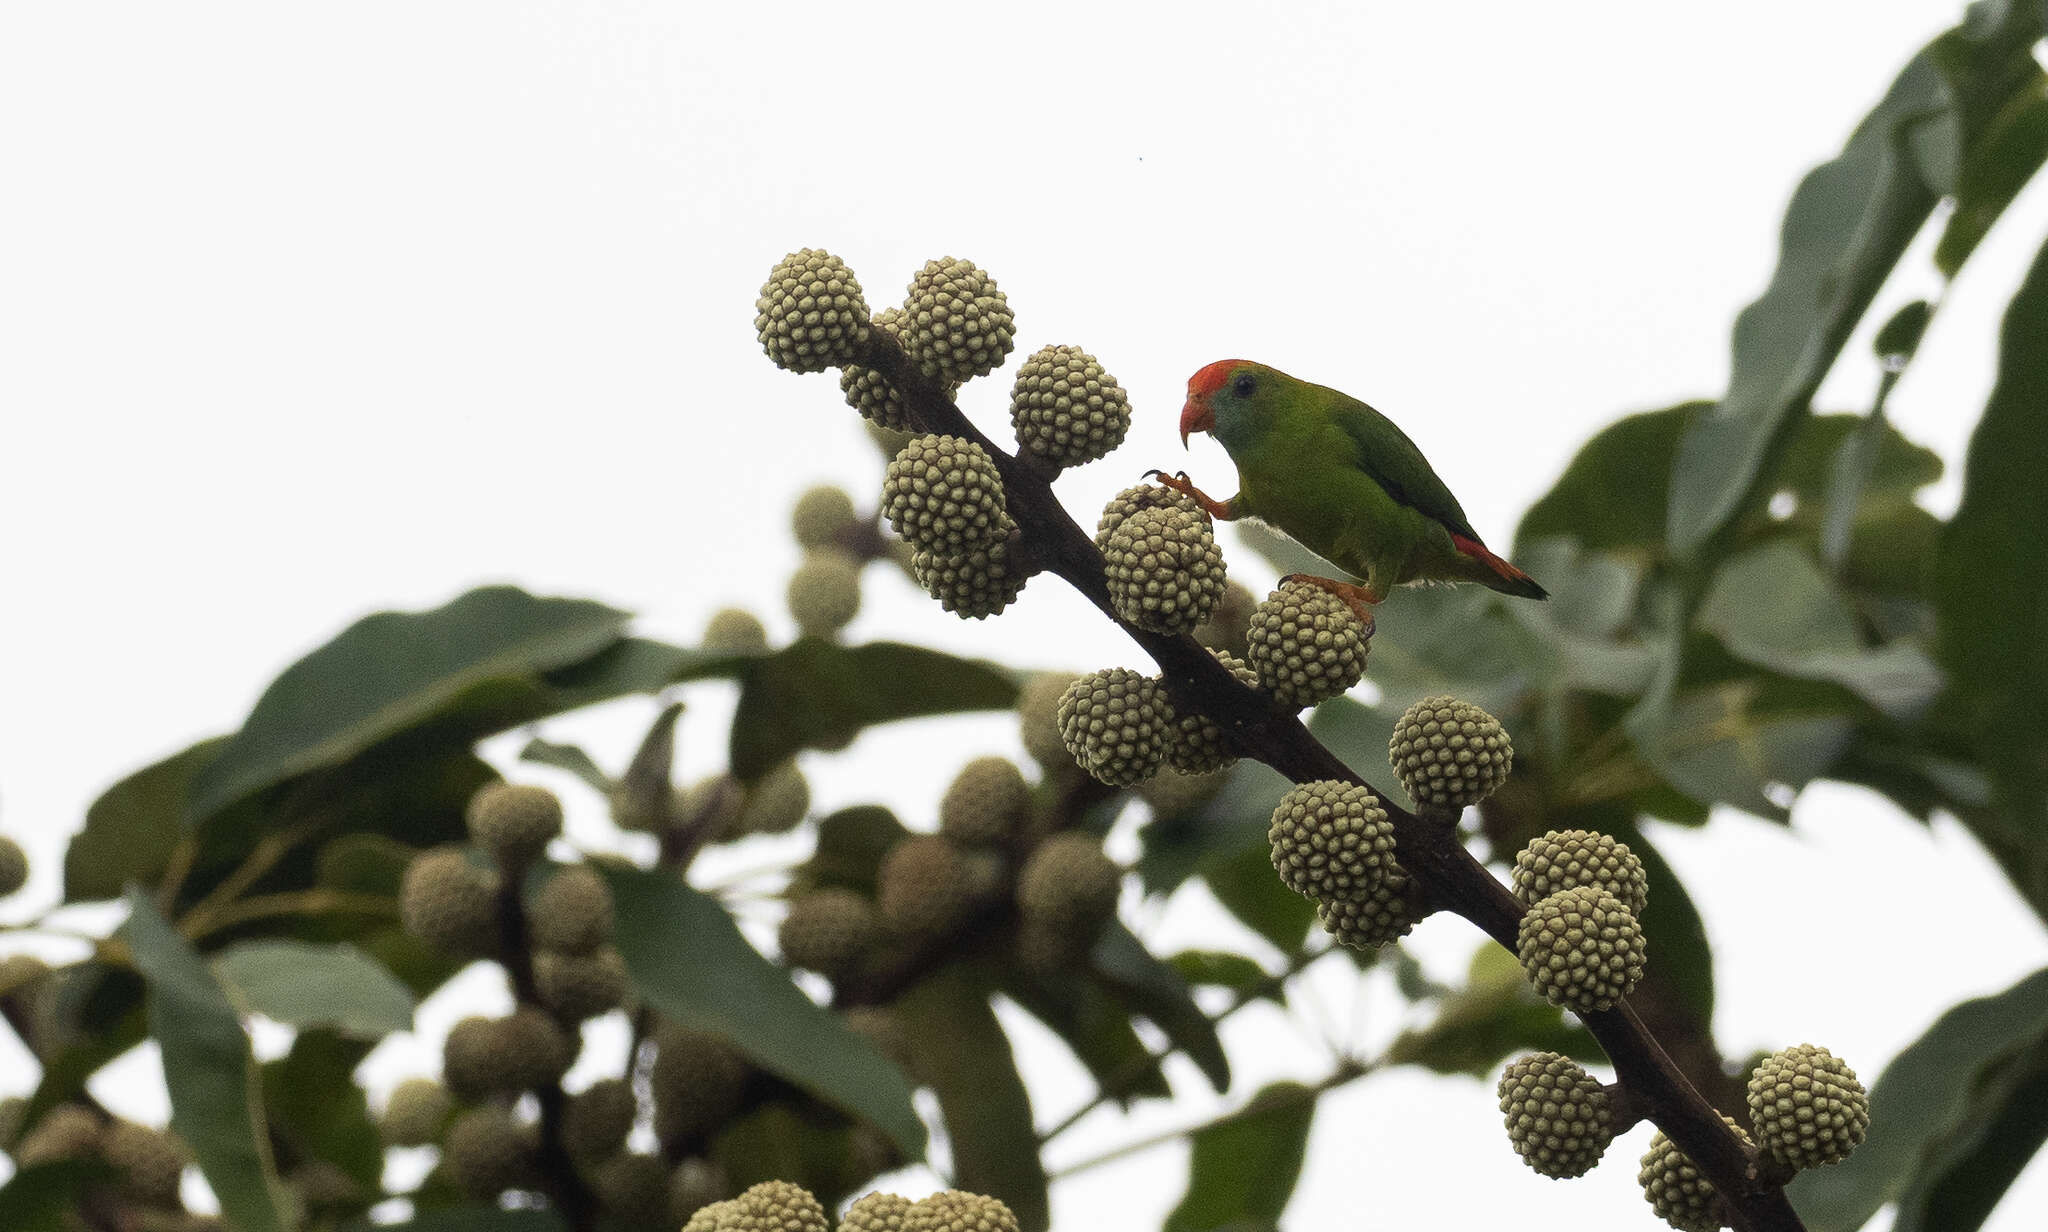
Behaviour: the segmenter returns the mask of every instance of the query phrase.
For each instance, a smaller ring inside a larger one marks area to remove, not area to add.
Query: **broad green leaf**
[[[10,1232],[74,1232],[80,1201],[87,1187],[114,1179],[113,1169],[101,1162],[82,1160],[57,1160],[17,1170],[0,1189],[0,1227]]]
[[[1019,1075],[1010,1043],[989,1004],[991,989],[982,975],[967,965],[955,963],[916,983],[893,1005],[907,1036],[916,1070],[938,1098],[953,1159],[957,1187],[999,1198],[1011,1207],[1023,1232],[1046,1232],[1050,1219],[1046,1177],[1040,1161],[1028,1091]]]
[[[362,1187],[366,1196],[379,1195],[385,1150],[354,1072],[370,1050],[371,1043],[345,1038],[335,1032],[319,1029],[300,1031],[286,1055],[261,1066],[261,1081],[271,1131],[290,1145],[297,1157],[332,1163]]]
[[[186,814],[187,796],[195,775],[227,746],[227,736],[204,741],[128,776],[107,789],[88,809],[83,828],[69,841],[64,863],[64,902],[114,899],[133,884],[153,888],[160,882],[177,845],[187,832],[181,823]]]
[[[128,897],[130,915],[123,931],[137,966],[148,983],[149,1030],[159,1044],[172,1111],[171,1127],[187,1142],[229,1222],[240,1232],[286,1232],[292,1222],[274,1171],[250,1047],[236,1011],[200,955],[190,948],[144,893],[132,890]]]
[[[1271,978],[1263,966],[1248,956],[1219,950],[1184,950],[1167,957],[1166,962],[1192,986],[1225,988],[1242,996],[1257,995],[1278,1002],[1283,998],[1279,988],[1266,989]]]
[[[1703,920],[1678,875],[1638,826],[1625,817],[1595,816],[1591,819],[1571,818],[1571,824],[1602,831],[1627,844],[1645,867],[1649,896],[1640,924],[1658,954],[1633,1000],[1644,1002],[1668,1000],[1682,1020],[1673,1026],[1710,1037],[1715,998],[1713,951]]]
[[[2048,1063],[2037,1059],[2030,1063],[2018,1061],[1996,1081],[2003,1098],[1987,1100],[1982,1129],[1959,1140],[1943,1156],[1932,1183],[1918,1186],[1901,1199],[1891,1232],[1971,1232],[1980,1227],[2048,1139]]]
[[[750,781],[803,748],[850,735],[867,726],[907,718],[978,710],[1005,709],[1015,704],[1019,685],[1008,671],[986,662],[958,658],[922,647],[882,642],[850,647],[806,637],[779,652],[746,660],[741,670],[742,692],[731,728],[730,771]]]
[[[1782,449],[1855,326],[1942,194],[1955,188],[1960,158],[1995,112],[2040,74],[2024,72],[2041,25],[2031,6],[2012,5],[1994,21],[1982,20],[1988,9],[1941,36],[1909,61],[1881,102],[1860,124],[1839,157],[1813,170],[1799,186],[1785,215],[1779,264],[1765,293],[1739,315],[1734,328],[1732,377],[1725,397],[1690,422],[1674,467],[1668,520],[1670,548],[1681,558],[1690,558],[1760,494],[1772,457]]]
[[[497,686],[530,686],[536,676],[588,660],[619,642],[629,614],[591,601],[534,597],[511,586],[494,586],[471,591],[440,608],[422,613],[382,612],[364,618],[284,671],[262,695],[239,734],[196,778],[189,814],[196,821],[256,792],[313,769],[341,763],[388,738],[479,702]]]
[[[1050,978],[1030,970],[1022,963],[1006,964],[996,977],[999,989],[1055,1033],[1096,1080],[1097,1085],[1126,1105],[1135,1097],[1171,1095],[1171,1090],[1160,1068],[1133,1026],[1129,1009],[1094,980],[1059,977]]]
[[[1997,810],[2006,820],[1994,831],[1977,814],[1964,817],[2007,867],[2038,912],[2048,911],[2048,827],[2041,821],[2048,804],[2048,506],[2041,478],[2048,465],[2048,354],[2040,340],[2048,335],[2048,247],[2041,249],[2003,320],[1998,376],[1968,451],[1962,500],[1942,540],[1933,571],[1939,626],[1937,653],[1951,680],[1950,717],[1971,735],[1999,791]]]
[[[224,948],[214,959],[215,976],[231,989],[242,1009],[300,1029],[328,1027],[345,1036],[375,1041],[390,1033],[411,1030],[415,1002],[411,991],[380,964],[349,944],[315,945],[288,939],[242,941]]]
[[[1842,1164],[1800,1174],[1787,1191],[1811,1232],[1847,1232],[1860,1227],[1887,1202],[1901,1201],[1903,1215],[1936,1191],[1951,1168],[1966,1166],[2017,1101],[2035,1098],[2048,1055],[2048,970],[2043,970],[1996,995],[1966,1001],[1950,1009],[1894,1060],[1871,1087],[1871,1123],[1867,1141]]]
[[[1213,856],[1202,864],[1199,873],[1213,895],[1233,916],[1288,955],[1300,951],[1316,927],[1314,901],[1289,889],[1273,869],[1263,824],[1255,840],[1233,854]]]
[[[1396,1064],[1417,1064],[1439,1073],[1485,1077],[1502,1058],[1524,1049],[1548,1050],[1591,1061],[1604,1055],[1591,1037],[1575,1020],[1567,1021],[1562,1011],[1544,1001],[1529,985],[1514,954],[1489,942],[1480,945],[1469,965],[1466,985],[1442,1000],[1430,1024],[1405,1031],[1388,1046],[1387,1060]]]
[[[570,1232],[568,1225],[554,1211],[537,1209],[502,1209],[494,1206],[464,1205],[425,1211],[399,1223],[375,1225],[379,1232]]]
[[[720,1034],[763,1068],[880,1127],[910,1159],[922,1157],[925,1129],[913,1110],[903,1074],[830,1012],[805,996],[783,969],[768,961],[745,940],[722,905],[668,874],[606,864],[597,866],[610,883],[617,909],[617,944],[642,1001],[680,1024]]]
[[[1762,677],[1730,679],[1683,692],[1675,702],[1655,769],[1675,787],[1702,803],[1726,803],[1763,817],[1785,820],[1789,802],[1768,794],[1774,783],[1796,789],[1829,771],[1852,737],[1854,722],[1842,699],[1828,686],[1776,681]]]
[[[1219,1093],[1228,1089],[1231,1068],[1213,1022],[1195,1003],[1187,982],[1169,965],[1148,952],[1141,941],[1119,921],[1111,921],[1089,955],[1093,970],[1133,1011],[1151,1020],[1177,1048],[1185,1052]]]
[[[1547,493],[1526,510],[1513,539],[1518,560],[1534,540],[1549,537],[1574,537],[1587,549],[1629,552],[1648,560],[1662,556],[1669,500],[1670,466],[1688,422],[1712,407],[1708,402],[1688,402],[1672,408],[1630,414],[1602,429],[1583,445]]]
[[[2016,92],[1969,154],[1954,191],[1955,207],[1934,251],[1934,262],[1944,276],[1952,278],[2018,193],[2048,158],[2048,91],[2037,67],[2034,82]]]
[[[1278,1082],[1261,1089],[1241,1112],[1192,1134],[1188,1189],[1163,1226],[1169,1232],[1214,1232],[1225,1229],[1276,1229],[1299,1180],[1319,1092],[1296,1082]]]
[[[558,743],[534,737],[520,750],[520,760],[564,770],[574,775],[598,792],[608,796],[612,788],[612,781],[585,749],[575,745]]]
[[[1737,657],[1787,675],[1841,684],[1893,719],[1909,720],[1942,688],[1942,675],[1930,657],[1917,646],[1902,641],[1875,648],[1864,647],[1853,610],[1804,550],[1781,539],[1748,550],[1723,563],[1698,614],[1699,624]]]

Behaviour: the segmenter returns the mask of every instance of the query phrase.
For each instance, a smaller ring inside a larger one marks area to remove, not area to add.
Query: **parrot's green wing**
[[[1356,445],[1355,464],[1367,473],[1397,501],[1443,524],[1454,534],[1476,541],[1480,540],[1457,501],[1410,438],[1397,425],[1369,405],[1333,390],[1332,419]]]

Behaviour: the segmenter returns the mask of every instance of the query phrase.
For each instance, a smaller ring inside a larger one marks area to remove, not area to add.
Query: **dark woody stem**
[[[892,339],[875,330],[856,362],[882,375],[904,396],[914,428],[973,440],[993,459],[1004,481],[1008,512],[1033,563],[1065,580],[1126,632],[1156,662],[1177,712],[1206,714],[1227,733],[1238,754],[1264,763],[1297,783],[1331,779],[1371,787],[1308,732],[1295,712],[1277,705],[1269,695],[1241,684],[1191,636],[1152,633],[1123,621],[1110,602],[1101,553],[1054,496],[1046,466],[1014,456],[980,433],[939,385],[924,376]],[[1783,1194],[1782,1180],[1726,1127],[1625,1001],[1610,1010],[1579,1015],[1605,1051],[1634,1109],[1657,1124],[1692,1161],[1726,1201],[1731,1222],[1740,1232],[1804,1232],[1804,1226]],[[1513,952],[1524,907],[1458,842],[1453,828],[1419,818],[1376,789],[1395,831],[1399,863],[1420,883],[1428,904],[1460,915]]]

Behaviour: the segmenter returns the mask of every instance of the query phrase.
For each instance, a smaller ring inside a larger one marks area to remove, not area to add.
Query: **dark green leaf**
[[[1950,716],[1972,737],[1999,791],[1997,810],[2006,820],[1994,832],[1978,814],[1964,816],[2016,879],[2038,912],[2048,915],[2048,826],[2040,821],[2048,807],[2048,506],[2042,482],[2048,460],[2048,350],[2039,341],[2048,335],[2048,247],[2041,249],[2004,318],[1997,380],[1968,450],[1962,500],[1936,555],[1933,589],[1939,614],[1938,654],[1951,679]]]
[[[2024,1075],[2018,1078],[2002,1075],[1997,1084],[2004,1088],[2003,1097],[1989,1110],[1981,1131],[1968,1135],[1943,1154],[1934,1183],[1918,1186],[1902,1198],[1891,1232],[1975,1232],[2048,1139],[2048,1063],[2030,1063],[2016,1062],[2013,1068]]]
[[[612,781],[585,750],[576,745],[556,743],[534,736],[522,749],[519,755],[520,760],[564,770],[576,776],[595,790],[608,796],[612,788]]]
[[[617,910],[617,944],[643,1002],[681,1024],[721,1034],[760,1065],[852,1114],[875,1122],[910,1159],[922,1157],[925,1130],[913,1110],[903,1074],[837,1018],[804,995],[783,969],[765,959],[745,940],[721,904],[670,875],[607,864],[597,866],[611,884]]]
[[[665,705],[649,727],[628,766],[612,790],[610,800],[614,821],[623,828],[659,834],[667,832],[675,820],[673,773],[676,746],[675,729],[684,707],[680,701]]]
[[[1275,873],[1262,825],[1257,841],[1242,847],[1234,854],[1213,856],[1201,865],[1200,874],[1210,891],[1233,916],[1287,954],[1300,951],[1316,925],[1314,905],[1310,899],[1289,889]]]
[[[143,892],[129,892],[130,915],[123,931],[137,966],[148,983],[149,1029],[159,1044],[172,1111],[171,1127],[187,1142],[229,1222],[241,1232],[284,1232],[291,1224],[271,1160],[263,1109],[258,1101],[250,1046],[234,1007],[214,979],[204,959],[189,947]]]
[[[852,734],[867,726],[905,718],[1011,707],[1019,689],[1009,672],[985,662],[962,659],[918,646],[882,642],[850,647],[807,637],[776,653],[747,660],[741,669],[742,691],[731,729],[730,770],[742,779],[754,779],[799,750]]]
[[[953,964],[919,982],[896,1002],[894,1008],[905,1029],[916,1070],[938,1098],[954,1160],[955,1183],[962,1189],[997,1197],[1013,1208],[1023,1232],[1046,1232],[1050,1219],[1046,1179],[1039,1156],[1029,1095],[1017,1070],[1011,1046],[989,1004],[990,989],[981,975],[965,964]]]
[[[1165,960],[1185,981],[1194,986],[1224,988],[1243,996],[1259,996],[1278,1002],[1282,993],[1272,982],[1264,967],[1248,956],[1218,950],[1183,950]]]
[[[1502,1058],[1514,1052],[1531,1049],[1554,1051],[1583,1059],[1600,1059],[1601,1049],[1575,1020],[1567,1022],[1562,1011],[1541,999],[1529,985],[1513,953],[1487,942],[1473,955],[1465,986],[1442,1000],[1433,1022],[1404,1032],[1388,1046],[1387,1060],[1396,1064],[1417,1064],[1439,1073],[1485,1077]]]
[[[1934,252],[1934,262],[1944,276],[1952,278],[2021,189],[2048,158],[2048,95],[2044,95],[2043,82],[2038,76],[2033,85],[2017,92],[1968,156],[1955,190],[1955,207]]]
[[[215,974],[229,989],[241,1008],[297,1028],[329,1027],[343,1035],[375,1041],[390,1033],[411,1030],[415,1002],[412,993],[380,964],[349,944],[314,945],[286,938],[239,942],[220,951],[214,961]]]
[[[1103,1090],[1127,1105],[1135,1097],[1171,1095],[1162,1071],[1132,1025],[1129,1009],[1096,981],[1043,975],[1015,962],[997,972],[999,989],[1058,1035]]]
[[[1932,315],[1932,306],[1925,299],[1915,299],[1896,311],[1879,330],[1873,341],[1873,350],[1882,361],[1900,362],[1910,360],[1917,350]]]
[[[1687,423],[1712,407],[1708,402],[1692,402],[1666,409],[1628,415],[1598,432],[1581,448],[1549,491],[1526,511],[1515,534],[1515,556],[1519,560],[1533,540],[1556,536],[1574,537],[1586,548],[1597,550],[1637,549],[1651,556],[1662,554],[1669,500],[1670,468]]]
[[[128,776],[111,786],[89,807],[83,828],[70,841],[64,863],[64,902],[115,899],[132,884],[153,888],[160,882],[178,842],[185,836],[186,799],[195,775],[228,745],[228,737],[218,737],[198,744]]]
[[[1677,1027],[1710,1036],[1715,997],[1713,953],[1703,920],[1677,874],[1638,826],[1626,818],[1597,815],[1588,818],[1572,817],[1570,824],[1603,831],[1628,844],[1644,867],[1650,897],[1640,922],[1657,953],[1634,1000],[1670,1002]]]
[[[2003,993],[1967,1001],[1950,1009],[1890,1064],[1871,1088],[1871,1122],[1868,1140],[1842,1164],[1801,1174],[1787,1191],[1812,1232],[1847,1232],[1860,1227],[1888,1201],[1918,1201],[1938,1192],[1950,1168],[1971,1166],[1986,1143],[1986,1133],[2015,1111],[2015,1102],[2034,1097],[2048,1051],[2048,969],[2029,976]]]
[[[113,1170],[102,1162],[81,1160],[59,1160],[20,1169],[0,1188],[0,1227],[12,1232],[73,1232],[81,1198],[88,1186],[113,1178]]]
[[[1854,721],[1843,696],[1827,686],[1773,680],[1761,677],[1729,680],[1683,692],[1674,706],[1654,768],[1672,785],[1701,803],[1727,803],[1759,816],[1785,820],[1790,800],[1771,795],[1774,783],[1797,789],[1831,769],[1852,736]]]
[[[1112,921],[1091,952],[1091,965],[1099,977],[1122,997],[1131,1010],[1150,1019],[1175,1046],[1188,1055],[1218,1092],[1228,1089],[1231,1069],[1213,1022],[1195,1003],[1187,982],[1169,965],[1152,955],[1120,921]]]
[[[495,1206],[465,1205],[426,1211],[400,1223],[374,1225],[378,1232],[569,1232],[568,1225],[553,1211],[533,1209],[501,1209]],[[370,1224],[357,1225],[366,1232]]]
[[[1276,1229],[1298,1183],[1319,1092],[1296,1082],[1277,1082],[1260,1090],[1241,1112],[1192,1134],[1188,1189],[1165,1223],[1166,1232],[1212,1232],[1223,1229]]]
[[[586,661],[619,641],[629,614],[586,600],[538,598],[512,587],[494,586],[471,591],[439,609],[423,613],[382,612],[364,618],[289,668],[268,688],[230,745],[198,775],[189,807],[195,820],[298,774],[348,760],[380,741],[458,710],[495,686],[529,684],[540,674]]]
[[[261,1080],[270,1129],[288,1144],[297,1158],[321,1160],[336,1166],[371,1195],[379,1193],[385,1152],[364,1095],[353,1073],[370,1050],[370,1043],[347,1039],[329,1030],[300,1031],[286,1055],[262,1066]]]

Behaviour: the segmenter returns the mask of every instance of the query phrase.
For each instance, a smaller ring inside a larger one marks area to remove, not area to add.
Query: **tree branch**
[[[979,431],[944,391],[917,369],[897,343],[876,329],[858,362],[882,375],[904,395],[912,422],[920,429],[972,440],[988,452],[1003,478],[1009,515],[1018,526],[1021,554],[1066,581],[1127,633],[1157,664],[1177,710],[1203,712],[1225,730],[1241,755],[1264,763],[1297,783],[1331,779],[1371,787],[1310,733],[1294,712],[1283,708],[1267,693],[1242,685],[1190,636],[1156,634],[1123,621],[1110,601],[1101,554],[1056,498],[1044,468],[1010,454]],[[1756,1153],[1723,1125],[1714,1107],[1694,1088],[1625,1001],[1611,1010],[1579,1015],[1647,1116],[1685,1152],[1724,1200],[1738,1232],[1805,1232],[1780,1185],[1767,1177]],[[1458,841],[1454,829],[1422,820],[1375,788],[1393,825],[1400,865],[1425,888],[1429,903],[1462,916],[1512,952],[1524,907]]]

